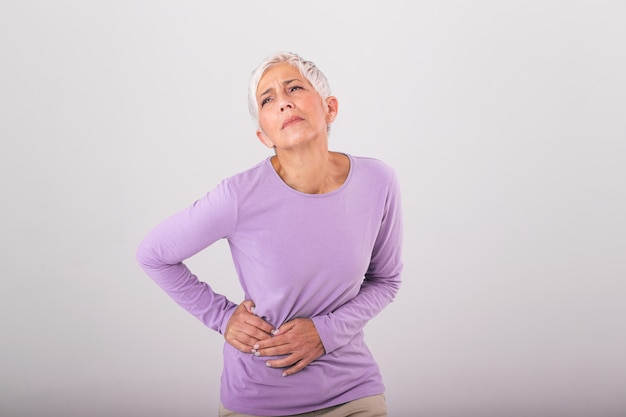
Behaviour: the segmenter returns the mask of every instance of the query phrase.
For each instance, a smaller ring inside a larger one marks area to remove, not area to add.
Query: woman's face
[[[318,139],[326,141],[327,135],[327,127],[334,119],[337,109],[336,100],[333,96],[324,100],[305,77],[301,75],[298,69],[287,63],[281,63],[271,68],[263,75],[258,84],[256,93],[258,104],[259,124],[261,129],[257,131],[257,136],[266,146],[286,149]]]

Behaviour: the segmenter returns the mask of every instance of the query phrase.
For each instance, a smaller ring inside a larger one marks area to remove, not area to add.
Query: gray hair
[[[298,69],[301,74],[310,82],[314,89],[318,92],[322,99],[328,98],[331,94],[330,86],[324,74],[317,68],[313,62],[305,60],[297,54],[289,52],[278,52],[268,57],[260,63],[252,73],[250,78],[248,96],[248,104],[249,112],[256,126],[259,127],[258,120],[258,104],[256,94],[258,84],[263,75],[271,68],[276,65],[283,63],[287,63]]]

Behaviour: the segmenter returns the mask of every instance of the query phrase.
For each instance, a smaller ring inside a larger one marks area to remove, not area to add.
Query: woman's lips
[[[283,129],[290,126],[303,120],[301,117],[295,116],[291,116],[293,117],[290,117],[283,122],[282,129]]]

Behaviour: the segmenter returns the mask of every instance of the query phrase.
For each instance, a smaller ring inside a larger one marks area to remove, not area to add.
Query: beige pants
[[[387,417],[387,408],[384,395],[380,394],[359,399],[335,406],[315,411],[284,417]],[[262,417],[253,415],[241,414],[231,411],[225,408],[220,403],[219,417]]]

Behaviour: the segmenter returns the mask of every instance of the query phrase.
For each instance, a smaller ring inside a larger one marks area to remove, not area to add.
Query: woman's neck
[[[304,193],[313,194],[321,194],[330,192],[342,186],[348,175],[350,167],[350,162],[346,155],[334,152],[324,151],[325,152],[301,154],[279,153],[271,158],[272,165],[278,174],[287,185],[296,190]]]

